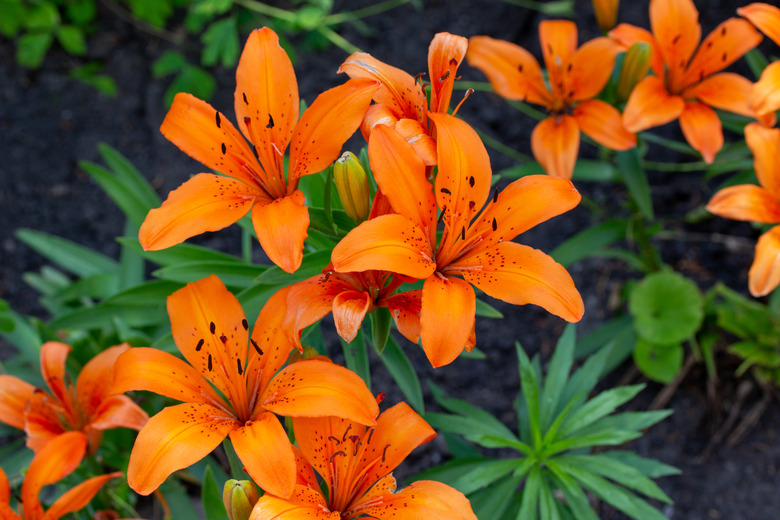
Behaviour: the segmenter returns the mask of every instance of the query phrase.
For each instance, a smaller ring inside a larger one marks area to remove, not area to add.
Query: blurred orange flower
[[[588,41],[577,49],[577,27],[572,21],[541,21],[539,31],[548,77],[546,82],[537,60],[528,51],[513,43],[484,36],[470,37],[467,57],[470,64],[485,73],[496,93],[508,99],[525,101],[547,107],[549,116],[536,126],[531,137],[533,155],[549,175],[571,179],[579,148],[581,130],[602,145],[615,150],[626,150],[636,146],[636,136],[624,129],[619,110],[604,102],[593,98],[602,90],[610,78],[618,48],[610,39],[601,37]]]
[[[365,79],[353,80],[322,93],[299,118],[299,98],[295,74],[288,56],[278,43],[278,36],[268,27],[250,33],[236,72],[235,109],[241,134],[225,117],[204,101],[184,92],[177,95],[161,127],[161,132],[184,152],[226,176],[204,173],[196,175],[170,194],[160,208],[151,210],[140,229],[139,239],[145,250],[165,249],[203,232],[221,229],[237,221],[252,210],[252,220],[261,246],[272,261],[287,272],[294,272],[301,264],[303,247],[309,224],[309,216],[302,192],[297,189],[300,177],[318,172],[328,167],[339,155],[343,143],[356,131],[379,83]],[[289,162],[285,176],[284,153],[290,145]]]
[[[14,512],[10,505],[11,491],[8,479],[4,471],[0,467],[0,517],[4,520],[56,520],[72,512],[78,511],[85,506],[108,480],[122,476],[121,472],[106,474],[88,479],[66,492],[56,500],[48,510],[44,511],[39,498],[40,491],[44,486],[59,481],[74,471],[82,460],[87,448],[87,437],[81,432],[70,431],[54,438],[37,452],[28,469],[21,488],[22,515]]]
[[[425,280],[419,295],[420,302],[420,335],[426,355],[435,368],[453,362],[463,349],[473,347],[473,333],[476,299],[471,283],[491,296],[515,304],[534,303],[569,321],[579,321],[583,312],[583,302],[565,268],[540,251],[510,241],[533,226],[576,206],[581,197],[568,180],[543,176],[529,176],[514,182],[501,192],[495,191],[490,202],[491,173],[488,155],[476,132],[466,123],[448,114],[429,114],[435,124],[439,165],[434,188],[425,176],[425,166],[407,142],[392,130],[377,125],[369,141],[369,157],[377,184],[397,213],[379,216],[363,223],[349,233],[333,250],[332,263],[336,272],[356,272],[377,269]],[[444,221],[444,232],[437,241],[437,224]]]
[[[42,375],[49,389],[50,394],[12,375],[0,375],[0,421],[18,429],[24,429],[27,435],[27,446],[37,452],[53,439],[69,431],[78,431],[83,433],[89,441],[89,452],[93,453],[98,449],[104,430],[120,427],[124,427],[141,430],[149,416],[127,396],[111,391],[111,380],[112,368],[118,356],[130,349],[130,345],[124,344],[111,347],[95,356],[82,368],[74,387],[65,371],[66,359],[71,350],[71,346],[58,342],[47,342],[42,346],[40,356]]]
[[[468,40],[463,37],[444,32],[435,35],[429,47],[428,62],[431,92],[429,105],[424,86],[418,79],[399,69],[386,64],[365,53],[353,53],[340,67],[339,72],[344,72],[352,78],[367,78],[380,81],[382,85],[374,94],[375,104],[367,110],[361,129],[364,137],[368,142],[372,129],[379,123],[393,128],[407,140],[428,167],[437,164],[435,140],[428,113],[447,113],[458,68],[466,55]]]
[[[174,340],[186,361],[154,348],[135,348],[120,357],[116,363],[114,388],[118,390],[147,390],[185,402],[166,408],[151,418],[139,434],[130,457],[128,480],[130,487],[144,495],[151,493],[174,471],[187,467],[203,458],[228,436],[254,481],[265,490],[280,496],[290,496],[295,482],[295,458],[286,432],[274,413],[289,416],[320,416],[324,414],[346,417],[361,424],[373,425],[378,412],[376,401],[361,379],[351,371],[322,359],[303,360],[282,368],[294,346],[281,327],[286,311],[287,287],[271,297],[257,318],[252,334],[240,304],[215,275],[187,285],[167,298]]]
[[[746,141],[754,156],[754,166],[760,185],[740,185],[727,187],[719,191],[707,205],[707,210],[719,216],[732,219],[771,224],[780,224],[780,129],[771,129],[756,123],[751,123],[744,128]],[[774,226],[760,237],[756,246],[755,258],[749,272],[749,290],[755,297],[767,295],[780,284],[780,226]]]
[[[639,40],[650,43],[653,49],[652,68],[654,75],[648,76],[638,83],[629,97],[623,115],[623,122],[629,131],[638,132],[679,119],[682,130],[689,144],[700,153],[707,163],[711,163],[723,144],[723,135],[721,122],[713,108],[720,109],[752,117],[754,113],[747,102],[753,84],[742,76],[732,73],[718,73],[760,43],[762,36],[746,20],[731,18],[722,23],[700,43],[701,33],[699,14],[691,0],[650,0],[650,20],[652,32],[627,24],[620,24],[609,35],[627,49]]]
[[[759,81],[755,83],[749,98],[750,107],[760,116],[771,115],[780,108],[780,61],[774,61],[767,66],[762,73]],[[754,3],[737,9],[738,14],[746,18],[762,32],[780,46],[780,8],[763,3]]]
[[[255,505],[249,520],[271,520],[281,518],[336,520],[351,520],[362,518],[385,520],[408,518],[435,520],[477,520],[470,503],[462,493],[442,483],[431,481],[418,481],[396,493],[396,482],[392,472],[416,447],[431,440],[436,434],[427,423],[405,403],[401,403],[380,414],[375,427],[366,427],[346,420],[334,418],[294,418],[293,423],[296,440],[300,448],[297,459],[298,474],[294,494],[288,499],[266,494]],[[327,488],[327,495],[322,491],[314,471],[322,477]]]

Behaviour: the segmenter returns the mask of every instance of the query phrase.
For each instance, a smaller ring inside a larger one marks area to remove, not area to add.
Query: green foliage
[[[569,326],[560,339],[547,371],[547,377],[543,377],[538,358],[530,360],[521,347],[517,345],[522,390],[516,401],[518,417],[518,434],[514,433],[492,415],[463,401],[448,397],[436,387],[432,387],[437,403],[450,413],[427,413],[425,417],[431,425],[443,431],[460,435],[466,440],[487,449],[508,448],[518,452],[518,457],[497,459],[486,457],[457,458],[418,475],[417,479],[437,479],[449,484],[468,495],[479,518],[500,519],[568,518],[597,519],[586,494],[594,495],[632,518],[661,520],[665,517],[637,494],[668,503],[672,501],[651,479],[679,472],[675,468],[622,451],[604,451],[604,447],[619,445],[642,435],[641,431],[668,416],[668,411],[642,412],[618,412],[617,409],[638,394],[644,385],[611,388],[589,399],[611,350],[609,346],[598,351],[570,376],[575,357],[574,326]],[[522,490],[517,489],[524,482]]]

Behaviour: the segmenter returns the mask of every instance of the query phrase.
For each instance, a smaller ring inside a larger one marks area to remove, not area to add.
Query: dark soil
[[[41,70],[31,71],[15,66],[13,43],[0,41],[0,205],[0,294],[17,312],[46,318],[35,291],[23,283],[22,273],[39,270],[45,261],[14,238],[16,228],[31,228],[62,236],[116,258],[120,249],[114,239],[124,231],[121,213],[78,166],[78,160],[100,161],[96,145],[103,141],[124,153],[163,195],[203,168],[162,137],[158,130],[166,111],[161,100],[168,81],[152,78],[149,65],[170,45],[101,10],[101,26],[90,42],[90,59],[103,61],[120,88],[120,96],[110,99],[67,77],[69,69],[80,62],[57,50],[49,54]],[[780,464],[780,406],[773,398],[748,433],[731,448],[720,430],[732,409],[740,422],[764,394],[754,388],[737,408],[737,387],[751,378],[735,379],[735,361],[725,354],[718,356],[720,380],[709,389],[702,367],[695,366],[666,405],[676,412],[629,448],[682,469],[683,475],[661,479],[660,484],[676,503],[663,509],[668,518],[684,520],[776,518],[780,502],[777,471]],[[368,36],[345,24],[340,34],[374,56],[414,74],[427,70],[427,47],[435,32],[447,31],[466,36],[485,34],[519,43],[539,57],[536,26],[542,18],[536,13],[498,1],[458,2],[428,0],[420,13],[408,5],[366,20],[374,32]],[[673,238],[657,242],[665,262],[708,289],[718,280],[743,293],[758,231],[749,225],[711,218],[697,224],[684,224],[681,217],[712,197],[714,187],[703,184],[699,174],[650,174],[655,208]],[[516,422],[511,403],[519,389],[514,342],[519,340],[528,351],[549,355],[565,323],[534,307],[517,307],[491,301],[505,314],[505,320],[477,320],[478,347],[488,356],[484,361],[461,359],[434,372],[418,349],[403,343],[422,379],[429,378],[452,394],[485,408],[511,426]],[[577,333],[581,336],[622,311],[619,295],[624,281],[639,276],[617,260],[584,260],[569,269],[585,301],[586,313]],[[577,186],[590,203],[523,234],[520,241],[548,252],[563,240],[611,213],[625,214],[626,193],[619,185],[582,183]],[[509,108],[503,100],[492,94],[476,93],[467,100],[459,114],[477,128],[528,155],[534,121]],[[311,53],[298,50],[297,73],[302,98],[311,103],[316,94],[345,80],[335,73],[345,54],[336,48]],[[219,86],[212,104],[226,114],[233,114],[234,70],[215,70]],[[724,1],[698,2],[704,34],[733,13],[732,2]],[[239,247],[235,227],[196,240],[231,253]],[[588,1],[577,2],[581,42],[597,35]],[[439,439],[420,451],[414,470],[442,460],[445,445]],[[381,364],[375,359],[375,391],[388,391],[390,404],[400,400]],[[621,19],[647,27],[646,1],[624,6]],[[644,410],[663,388],[651,382],[631,408]],[[612,383],[643,380],[626,364],[613,374]],[[494,172],[513,165],[511,160],[491,151]],[[483,81],[481,73],[465,66],[460,69],[463,79]],[[651,148],[654,159],[672,162],[681,158]],[[353,8],[362,2],[336,1],[335,11]],[[663,130],[673,137],[681,137],[676,122]],[[580,156],[595,156],[595,149],[583,144]],[[601,518],[623,518],[604,506]],[[0,343],[0,353],[8,354],[9,345]],[[301,38],[292,36],[292,43],[302,45]]]

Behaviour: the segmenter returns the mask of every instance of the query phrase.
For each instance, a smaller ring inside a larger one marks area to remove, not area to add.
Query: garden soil
[[[13,42],[0,40],[0,296],[19,313],[47,318],[34,290],[23,282],[23,273],[39,271],[46,261],[15,238],[17,228],[31,228],[67,238],[115,258],[120,251],[115,238],[123,233],[123,215],[77,163],[82,160],[100,162],[98,143],[107,143],[128,157],[163,196],[203,168],[162,137],[158,130],[166,112],[162,96],[170,80],[153,78],[149,67],[171,44],[114,15],[99,3],[100,26],[90,40],[88,59],[102,62],[119,87],[118,97],[110,98],[68,77],[68,71],[83,62],[55,49],[38,70],[24,70],[15,64]],[[665,405],[675,413],[626,447],[679,468],[683,474],[658,480],[675,504],[658,506],[668,518],[682,520],[753,520],[777,518],[780,507],[780,402],[759,389],[749,375],[735,377],[737,361],[722,351],[717,354],[719,381],[710,384],[701,365],[694,365]],[[484,34],[518,43],[540,56],[536,28],[543,15],[497,0],[465,1],[422,1],[422,11],[407,5],[365,20],[369,34],[344,24],[339,33],[377,58],[414,74],[427,71],[427,47],[435,32],[446,31],[465,36]],[[692,224],[683,223],[684,216],[710,199],[715,188],[701,180],[701,174],[650,173],[654,206],[667,233],[657,243],[664,261],[707,289],[719,281],[744,294],[758,230],[746,224],[711,218]],[[485,408],[512,427],[517,421],[511,405],[519,390],[514,341],[547,360],[565,323],[535,307],[492,302],[506,317],[502,320],[477,319],[477,346],[487,357],[483,360],[462,359],[433,371],[417,346],[402,343],[423,379],[431,380],[453,395]],[[588,259],[569,268],[585,302],[585,317],[577,329],[579,337],[624,311],[620,293],[625,282],[639,276],[618,260]],[[580,207],[522,235],[519,241],[548,252],[571,235],[612,214],[626,215],[627,195],[621,185],[583,182],[577,184],[585,200]],[[527,155],[534,121],[514,110],[495,94],[476,92],[463,105],[460,115],[476,128]],[[310,103],[318,92],[344,81],[335,71],[346,56],[338,47],[308,52],[303,36],[289,36],[298,53],[295,63],[302,98]],[[234,70],[216,69],[217,91],[211,103],[225,114],[233,114]],[[407,476],[446,459],[445,443],[439,439],[421,449],[400,476]],[[705,33],[733,13],[734,3],[726,1],[696,1]],[[223,251],[238,252],[240,235],[235,227],[192,240]],[[597,35],[589,1],[576,0],[581,42]],[[378,360],[373,359],[374,391],[386,391],[390,404],[402,399]],[[646,1],[622,6],[621,19],[647,28]],[[665,388],[650,382],[628,409],[645,410]],[[646,382],[628,362],[612,373],[609,384]],[[728,417],[749,427],[738,442],[729,444]],[[490,150],[494,173],[516,163]],[[464,80],[485,81],[479,72],[464,65],[458,70]],[[671,162],[685,159],[651,147],[652,159]],[[596,504],[602,519],[624,518],[606,505]],[[363,3],[335,1],[335,10],[352,10]],[[680,140],[679,128],[675,122],[660,131]],[[189,40],[190,59],[197,60],[198,39]],[[583,143],[581,157],[596,157],[596,149]],[[0,356],[10,356],[11,346],[1,343]],[[361,142],[353,138],[352,149],[356,152]],[[433,403],[426,389],[426,403]]]

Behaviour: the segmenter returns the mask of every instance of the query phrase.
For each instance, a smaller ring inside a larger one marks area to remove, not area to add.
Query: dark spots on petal
[[[492,227],[493,231],[496,231],[497,229],[497,222],[495,218],[493,218],[492,223]]]
[[[242,320],[242,325],[244,329],[244,330],[248,330],[249,327],[248,324],[247,320],[245,318],[243,319]]]
[[[268,122],[266,126],[266,128],[270,129],[274,127],[274,121],[272,116],[269,112],[268,117]]]
[[[210,330],[211,334],[214,334],[216,329],[215,326],[214,322],[210,322]]]
[[[391,445],[389,443],[384,447],[382,455],[382,463],[385,463],[386,458],[386,454],[387,450]]]
[[[220,340],[224,343],[222,344],[226,344],[228,339],[223,333],[220,337]]]
[[[243,371],[240,359],[236,359],[237,363],[238,374],[241,375],[243,374]]]
[[[469,179],[469,185],[472,187],[474,187],[475,183],[475,179],[474,176],[470,176]]]
[[[209,353],[207,363],[207,367],[209,372],[212,371],[213,365],[211,353],[210,355]]]
[[[727,52],[724,51],[721,58],[723,62],[727,61]]]
[[[451,58],[449,61],[449,65],[453,67],[459,66],[458,65],[458,63],[456,59],[455,58]]]
[[[225,143],[223,143],[225,142],[221,143],[221,150],[223,155],[226,154],[227,149]]]
[[[451,191],[449,189],[445,188],[441,188],[440,191],[442,193],[444,193],[448,195],[451,195]]]
[[[521,62],[518,67],[518,71],[522,73],[523,71],[523,65]]]
[[[721,36],[725,36],[727,32],[727,27],[725,26],[723,26],[721,30]]]
[[[204,339],[200,339],[197,344],[195,349],[196,351],[200,351],[202,348],[204,343]]]
[[[254,339],[250,339],[250,341],[257,354],[261,356],[263,355],[263,351],[261,350],[259,346]]]
[[[461,235],[461,239],[464,240],[465,240],[465,226],[462,227]]]
[[[493,203],[496,203],[498,199],[498,192],[497,188],[494,188],[493,197]]]
[[[221,126],[221,121],[219,112],[216,112],[215,115],[215,119],[217,128],[220,128]]]
[[[249,104],[247,98],[246,94],[243,92],[242,91],[242,95],[244,103],[247,105]]]

